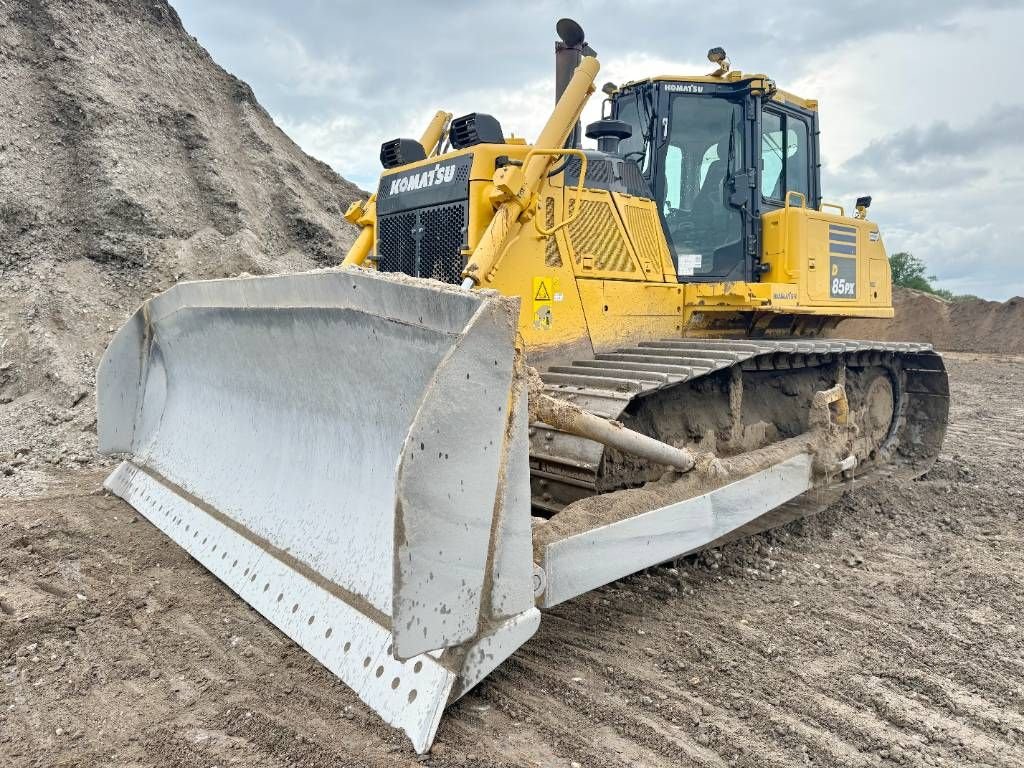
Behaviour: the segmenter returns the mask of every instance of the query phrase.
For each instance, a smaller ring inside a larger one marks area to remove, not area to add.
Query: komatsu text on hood
[[[377,212],[379,217],[424,207],[450,204],[458,201],[467,201],[469,192],[469,179],[473,161],[471,153],[457,157],[442,159],[431,164],[381,176],[378,187]]]
[[[392,180],[390,184],[389,194],[393,195],[402,192],[450,183],[454,180],[457,166],[453,163],[445,165],[437,164],[431,169]]]

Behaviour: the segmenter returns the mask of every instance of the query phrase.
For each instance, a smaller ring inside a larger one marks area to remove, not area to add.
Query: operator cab
[[[818,207],[820,199],[818,136],[816,102],[803,100],[777,89],[768,77],[730,72],[722,49],[713,49],[708,58],[721,64],[718,72],[702,77],[663,76],[627,84],[611,91],[603,112],[633,129],[629,137],[619,142],[617,154],[636,163],[656,200],[679,278],[685,282],[759,281],[761,274],[760,223],[762,214],[784,206],[787,196],[798,192],[810,207]]]

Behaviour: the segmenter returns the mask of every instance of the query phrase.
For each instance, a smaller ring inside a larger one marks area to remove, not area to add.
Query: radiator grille
[[[586,188],[620,192],[651,199],[652,195],[650,189],[639,168],[634,161],[613,157],[603,156],[600,152],[587,152],[588,168],[585,180]],[[565,185],[571,187],[578,184],[581,167],[580,157],[572,156],[565,163]]]
[[[381,217],[378,223],[378,270],[385,272],[399,272],[416,277],[430,278],[453,284],[459,282],[464,263],[461,251],[466,241],[466,201],[430,207],[408,212]]]
[[[458,283],[464,264],[460,251],[463,246],[465,235],[464,204],[457,204],[420,210],[420,222],[423,228],[423,234],[420,244],[419,276],[431,278],[449,283]]]
[[[387,272],[399,272],[411,275],[416,273],[416,257],[417,243],[413,238],[412,231],[416,223],[417,216],[415,212],[382,217],[378,220],[378,269]]]
[[[620,170],[623,183],[625,184],[627,193],[633,195],[648,198],[653,198],[650,188],[643,176],[638,166],[633,161],[627,161],[622,163]]]
[[[614,167],[611,162],[601,157],[596,157],[588,154],[587,174],[584,180],[586,187],[599,188],[604,188],[615,181]],[[574,185],[578,183],[582,165],[580,158],[572,155],[568,160],[566,166],[566,180],[568,184]]]

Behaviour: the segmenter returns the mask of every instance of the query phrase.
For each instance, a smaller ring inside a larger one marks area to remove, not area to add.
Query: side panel
[[[493,286],[502,293],[523,296],[518,327],[534,362],[553,362],[593,355],[622,343],[682,335],[683,287],[675,282],[667,247],[653,203],[644,198],[588,188],[582,197],[583,209],[578,219],[549,236],[542,235],[532,220],[523,225],[499,263]],[[547,230],[571,216],[577,202],[571,191],[552,184],[540,191],[538,221]],[[565,196],[570,196],[571,205],[566,213]],[[673,282],[664,282],[666,268]],[[619,212],[625,211],[627,226]]]
[[[768,266],[767,281],[791,283],[797,290],[799,307],[822,308],[817,314],[831,314],[845,316],[891,316],[891,281],[887,259],[877,225],[873,222],[801,207],[786,207],[763,215],[763,262]]]
[[[571,264],[577,276],[639,280],[646,279],[645,272],[637,256],[629,235],[620,218],[610,191],[585,189],[579,197],[571,190],[565,190],[567,215],[573,221],[565,228],[571,256]],[[651,272],[660,278],[661,272],[652,266]]]
[[[843,303],[858,304],[864,291],[864,279],[866,275],[866,260],[859,257],[859,240],[857,228],[823,215],[809,214],[806,218],[804,249],[807,255],[807,267],[805,288],[809,304],[828,304],[838,301]]]
[[[532,222],[527,222],[512,240],[499,264],[491,287],[503,294],[521,297],[517,327],[534,362],[555,356],[559,358],[585,357],[592,354],[583,307],[573,271],[569,261],[562,231],[551,237],[541,235]],[[552,220],[560,215],[560,195],[552,205]]]
[[[888,264],[877,226],[872,222],[816,211],[797,211],[807,219],[805,231],[807,264],[806,301],[813,306],[833,306],[874,307],[891,305],[891,297]]]
[[[624,194],[611,193],[619,215],[623,221],[646,279],[656,281],[677,282],[675,270],[655,203],[651,200]]]
[[[868,302],[874,305],[892,307],[892,285],[891,272],[887,258],[885,258],[884,249],[880,246],[878,250],[881,251],[881,258],[873,256],[868,260],[868,292]]]
[[[645,283],[605,280],[579,280],[578,284],[594,349],[597,353],[610,351],[620,346],[653,339],[677,338],[681,336],[684,307],[684,286],[659,283]]]

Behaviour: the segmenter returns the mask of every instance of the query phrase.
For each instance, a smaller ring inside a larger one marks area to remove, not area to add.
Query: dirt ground
[[[951,354],[952,424],[940,462],[924,479],[909,484],[883,484],[851,494],[812,520],[618,582],[546,613],[538,635],[445,715],[431,756],[418,759],[402,735],[384,725],[356,696],[118,499],[99,491],[102,476],[93,469],[67,473],[37,496],[0,501],[0,763],[12,766],[393,766],[575,766],[692,765],[703,766],[1024,765],[1024,550],[1024,358]]]

